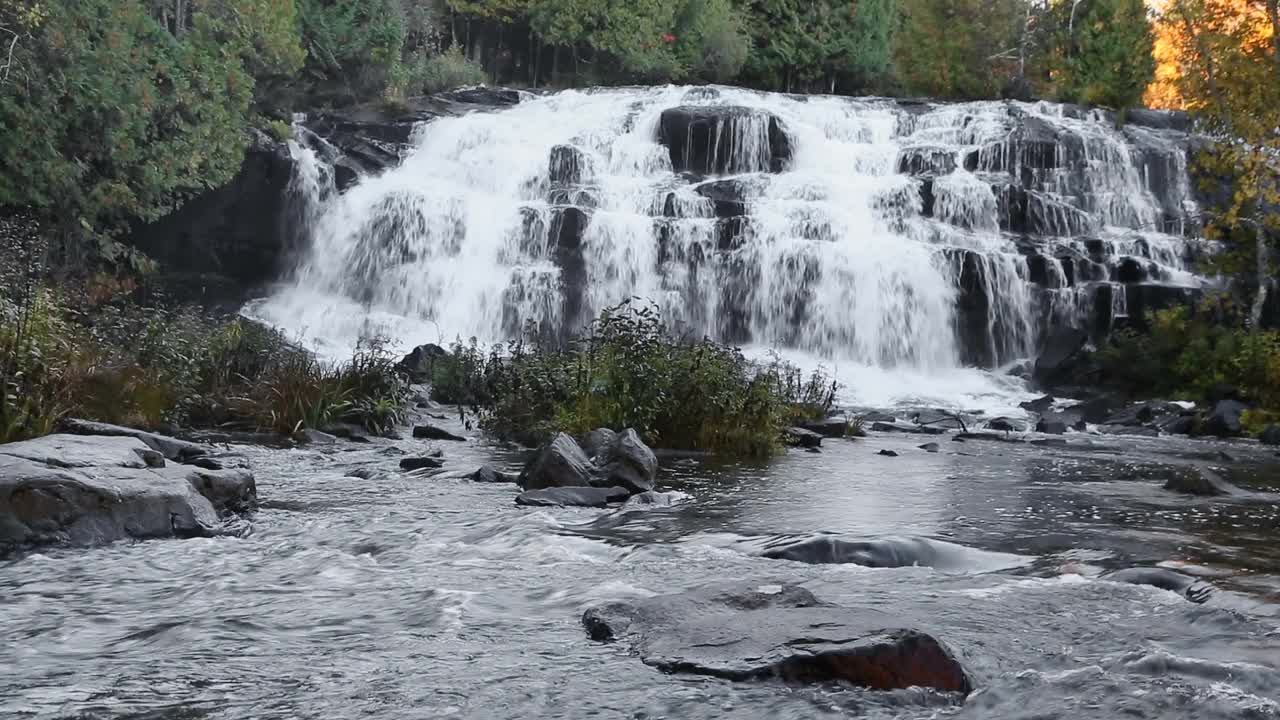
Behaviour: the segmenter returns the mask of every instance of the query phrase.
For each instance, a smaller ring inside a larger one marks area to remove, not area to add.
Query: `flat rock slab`
[[[903,625],[900,615],[878,609],[838,607],[821,602],[804,588],[782,584],[751,586],[713,586],[679,594],[604,604],[587,610],[582,621],[591,638],[601,641],[627,640],[644,663],[666,672],[701,674],[739,681],[776,679],[794,683],[844,682],[877,690],[892,690],[916,686],[968,694],[973,682],[949,649],[929,633]]]
[[[208,454],[207,448],[199,444],[132,428],[105,423],[76,419],[66,419],[61,424],[61,428],[64,432],[78,435],[114,437],[131,437],[140,440],[152,449],[162,454],[166,459],[182,462],[187,462]]]
[[[517,496],[515,500],[516,504],[526,506],[551,507],[562,507],[571,506],[604,508],[613,503],[626,501],[632,493],[625,488],[563,487],[526,491]]]
[[[137,437],[56,435],[0,446],[0,551],[45,543],[98,544],[129,538],[213,536],[224,532],[221,515],[253,509],[257,501],[254,475],[242,469],[211,469],[166,462],[162,455]]]

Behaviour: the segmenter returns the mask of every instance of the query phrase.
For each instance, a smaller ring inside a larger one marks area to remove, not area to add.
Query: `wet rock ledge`
[[[738,681],[775,679],[793,683],[843,682],[876,690],[892,690],[916,686],[966,694],[974,688],[970,676],[948,648],[933,635],[904,623],[900,615],[876,609],[839,607],[822,602],[804,587],[781,584],[712,586],[685,593],[601,605],[587,610],[582,621],[590,637],[601,642],[627,640],[644,663],[665,672],[702,674]]]
[[[79,434],[59,434],[0,446],[0,555],[24,547],[46,544],[98,545],[124,539],[208,537],[227,533],[236,515],[255,509],[258,500],[253,473],[242,469],[223,469],[197,444],[107,425],[74,423],[67,428]]]

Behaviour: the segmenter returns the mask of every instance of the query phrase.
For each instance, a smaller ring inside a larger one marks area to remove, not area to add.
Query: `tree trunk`
[[[1273,59],[1276,65],[1277,73],[1277,82],[1280,82],[1280,0],[1267,0],[1267,13],[1271,23],[1272,31]]]
[[[530,74],[529,80],[531,87],[538,88],[541,50],[541,41],[540,37],[531,33],[529,38],[530,54],[529,70]]]
[[[552,60],[551,79],[552,85],[556,87],[560,86],[559,67],[560,47],[557,45],[552,45]]]
[[[578,45],[575,43],[572,48],[572,53],[574,68],[574,87],[577,87],[580,81],[580,61]]]
[[[1265,227],[1262,221],[1261,213],[1253,219],[1255,234],[1256,274],[1258,287],[1251,310],[1250,317],[1251,328],[1255,330],[1261,330],[1262,315],[1267,301],[1269,280],[1268,273],[1268,251]]]

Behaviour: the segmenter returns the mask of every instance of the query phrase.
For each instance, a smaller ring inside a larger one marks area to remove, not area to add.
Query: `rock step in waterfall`
[[[840,362],[929,372],[963,365],[992,368],[1035,355],[1046,337],[1064,327],[1098,338],[1120,322],[1141,322],[1151,310],[1188,301],[1209,282],[1193,272],[1195,258],[1212,249],[1197,236],[1197,201],[1187,174],[1189,138],[1174,116],[1144,111],[1118,129],[1109,114],[1049,103],[981,102],[956,104],[780,95],[723,88],[657,88],[568,92],[529,98],[501,110],[435,119],[416,130],[417,144],[399,166],[322,200],[309,231],[311,246],[288,288],[258,309],[265,318],[338,345],[374,323],[388,323],[405,341],[475,337],[486,342],[512,337],[531,323],[549,334],[572,332],[604,308],[631,296],[651,297],[680,327],[727,342],[788,347]]]

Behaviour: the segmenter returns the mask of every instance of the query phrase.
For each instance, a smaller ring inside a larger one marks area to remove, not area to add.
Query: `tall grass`
[[[74,416],[151,429],[179,425],[293,433],[303,428],[322,428],[336,422],[356,423],[374,433],[383,434],[404,421],[408,388],[383,340],[362,340],[349,361],[334,363],[320,360],[274,330],[240,318],[214,320],[189,309],[146,308],[120,301],[93,308],[78,307],[53,290],[41,287],[19,302],[4,298],[0,306],[0,443],[51,433],[63,417]]]
[[[499,436],[536,442],[558,431],[580,434],[599,427],[638,429],[651,442],[672,449],[706,450],[728,455],[767,456],[779,450],[782,430],[798,421],[824,416],[834,401],[836,386],[821,371],[808,377],[775,357],[765,364],[749,361],[735,348],[702,339],[673,337],[654,306],[627,302],[603,312],[581,336],[561,348],[536,339],[535,334],[487,352],[475,345],[454,344],[448,357],[437,361],[432,392],[437,400],[470,404],[483,411],[482,425]]]

